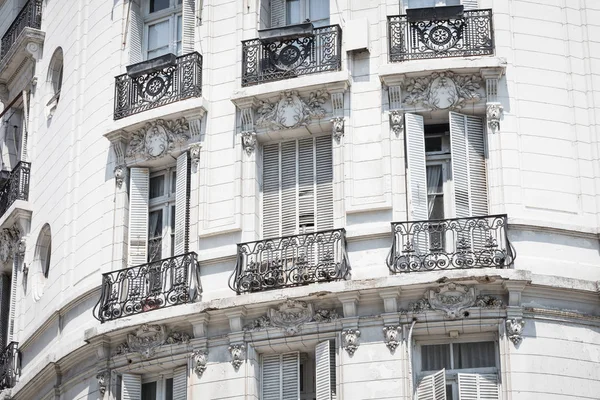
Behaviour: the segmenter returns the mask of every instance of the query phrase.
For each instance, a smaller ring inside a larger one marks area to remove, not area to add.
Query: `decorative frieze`
[[[476,74],[460,75],[450,71],[444,72],[435,72],[429,76],[412,78],[407,79],[405,83],[404,90],[407,94],[403,101],[405,105],[420,107],[432,110],[460,110],[468,103],[473,103],[478,101],[483,97],[482,88],[482,78]]]
[[[199,349],[192,352],[191,357],[194,370],[198,377],[201,377],[207,367],[208,357],[208,351]]]
[[[189,343],[190,337],[187,333],[173,332],[167,333],[166,327],[162,325],[152,325],[144,324],[132,334],[127,334],[127,341],[117,346],[112,355],[118,355],[130,353],[137,353],[146,359],[152,357],[155,353],[157,349],[166,344],[176,344]]]
[[[152,121],[146,123],[144,127],[131,133],[131,138],[127,148],[126,157],[139,157],[147,159],[151,159],[163,157],[177,147],[185,144],[190,137],[189,129],[189,125],[185,117],[173,120],[164,120],[160,119]]]
[[[288,90],[281,93],[279,100],[273,103],[268,100],[260,101],[257,111],[258,117],[255,124],[258,127],[274,130],[292,129],[308,125],[311,121],[322,119],[326,116],[326,112],[323,106],[330,95],[327,92],[319,90],[311,92],[308,99],[303,99],[297,90]]]
[[[360,330],[356,329],[347,329],[342,331],[342,340],[343,342],[342,347],[347,351],[350,356],[353,356],[359,345]]]
[[[330,322],[339,318],[337,312],[333,310],[320,309],[314,312],[312,304],[303,301],[287,300],[276,309],[269,309],[267,314],[256,319],[244,326],[244,330],[249,331],[255,331],[270,328],[278,328],[283,330],[285,335],[289,336],[297,334],[300,330],[302,325],[309,322]]]
[[[512,341],[515,346],[518,346],[522,341],[522,334],[525,323],[525,320],[518,318],[506,319],[506,330],[508,338]]]
[[[246,347],[244,344],[234,344],[229,346],[229,351],[231,355],[231,363],[235,370],[236,371],[238,371],[244,360]]]
[[[390,350],[393,353],[400,344],[400,326],[387,326],[383,327],[384,339],[386,345]]]

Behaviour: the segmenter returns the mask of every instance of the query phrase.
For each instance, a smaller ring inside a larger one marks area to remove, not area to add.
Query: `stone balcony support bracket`
[[[481,71],[481,78],[485,81],[486,99],[486,115],[489,132],[494,133],[498,132],[500,128],[500,121],[503,115],[503,106],[498,100],[498,83],[504,73],[504,68],[483,68]]]

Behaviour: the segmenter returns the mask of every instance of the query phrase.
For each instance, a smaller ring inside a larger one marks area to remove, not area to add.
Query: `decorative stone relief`
[[[387,346],[393,353],[400,343],[400,326],[385,326],[383,329],[384,336],[384,340]]]
[[[231,362],[235,370],[238,371],[240,367],[244,360],[245,350],[246,348],[244,344],[235,344],[229,346],[229,350],[232,358]]]
[[[152,357],[158,348],[166,344],[174,344],[189,343],[190,337],[187,333],[172,332],[168,335],[165,326],[161,325],[152,325],[144,324],[132,334],[128,334],[127,338],[127,342],[118,345],[112,355],[119,355],[133,352],[138,353],[145,359]]]
[[[19,252],[20,236],[20,230],[16,224],[12,228],[5,228],[0,231],[0,261],[5,263],[13,259],[15,253]]]
[[[185,144],[189,138],[189,125],[185,118],[180,118],[175,120],[164,120],[160,119],[146,123],[144,127],[132,133],[131,134],[131,139],[128,145],[126,156],[131,157],[138,156],[151,159],[165,156],[168,152],[172,151],[175,147]]]
[[[190,159],[192,164],[191,164],[195,171],[198,167],[200,162],[201,145],[197,143],[192,145],[191,145],[189,150],[190,154]]]
[[[503,113],[503,107],[500,103],[496,102],[488,103],[487,104],[486,114],[487,118],[488,126],[492,133],[496,133],[499,129],[500,125],[500,120]]]
[[[329,96],[327,92],[319,90],[312,92],[307,100],[302,99],[297,90],[288,90],[281,93],[280,98],[277,102],[273,103],[267,100],[261,101],[257,111],[258,117],[256,121],[256,126],[272,130],[290,129],[308,125],[313,119],[321,119],[325,117],[326,112],[323,106]]]
[[[288,300],[276,309],[269,309],[267,315],[257,318],[242,328],[247,331],[255,331],[268,328],[281,328],[287,337],[298,333],[302,325],[308,322],[330,322],[339,318],[337,311],[321,309],[314,312],[312,304],[300,301]]]
[[[105,393],[110,380],[110,375],[109,371],[105,370],[100,372],[96,375],[96,378],[98,382],[98,389],[101,395],[104,395]]]
[[[359,345],[358,340],[361,334],[358,329],[348,329],[342,331],[342,335],[343,343],[342,347],[347,351],[350,356],[353,356]]]
[[[506,329],[508,337],[513,343],[517,347],[522,341],[522,332],[525,324],[525,320],[521,319],[513,318],[506,320]]]
[[[404,117],[403,119],[404,113],[401,111],[395,110],[391,110],[389,115],[390,121],[390,126],[395,135],[398,136],[403,132],[404,128]]]
[[[0,400],[12,400],[12,390],[8,388],[1,391],[0,392]]]
[[[416,313],[424,312],[424,311],[432,309],[431,305],[427,299],[421,299],[417,301],[409,304],[409,311]]]
[[[204,350],[198,350],[194,351],[191,355],[195,373],[200,377],[206,369],[208,358],[208,352]]]
[[[426,108],[433,110],[453,109],[458,110],[462,109],[467,103],[480,101],[482,95],[481,91],[482,83],[482,78],[476,75],[459,75],[449,71],[445,72],[437,72],[429,76],[408,79],[405,85],[405,90],[408,94],[404,99],[404,104],[414,106],[420,105]]]
[[[242,145],[244,149],[248,155],[249,156],[254,152],[257,144],[256,133],[253,131],[243,131],[242,133],[241,131],[242,139]]]
[[[475,302],[475,306],[482,308],[500,308],[504,306],[503,301],[492,296],[488,295],[478,295]]]
[[[120,189],[122,186],[125,179],[126,171],[126,167],[123,165],[117,165],[114,170],[115,179],[117,187]]]
[[[335,117],[331,119],[332,127],[332,135],[334,139],[335,139],[337,143],[340,143],[341,139],[344,135],[344,117]]]

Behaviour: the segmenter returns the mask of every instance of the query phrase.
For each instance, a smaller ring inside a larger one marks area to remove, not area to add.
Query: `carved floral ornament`
[[[189,124],[185,118],[181,118],[174,120],[164,120],[160,119],[148,122],[144,127],[131,133],[131,139],[127,147],[126,157],[139,157],[147,159],[151,159],[163,157],[176,148],[185,145],[190,137]]]
[[[518,346],[522,341],[522,337],[523,329],[525,324],[525,320],[518,318],[506,319],[506,330],[508,338],[512,341],[515,346]]]
[[[238,371],[240,367],[244,360],[246,348],[244,344],[234,344],[229,346],[229,350],[231,355],[232,360],[231,361],[233,367],[234,367],[235,371]]]
[[[105,370],[100,372],[96,375],[96,377],[98,384],[98,391],[103,395],[105,394],[107,387],[109,384],[110,379],[110,375],[109,371]]]
[[[203,374],[207,367],[208,357],[208,351],[200,349],[194,351],[191,355],[193,366],[195,372],[199,377]]]
[[[463,311],[470,307],[491,308],[500,308],[504,306],[502,300],[489,295],[476,295],[475,288],[451,282],[434,289],[429,290],[425,293],[423,298],[415,302],[409,304],[409,311],[413,313],[418,313],[430,310],[440,311],[445,313],[448,319],[457,319],[465,316]]]
[[[353,356],[359,345],[359,338],[361,334],[360,330],[356,329],[347,329],[342,331],[342,347],[347,351],[350,356]]]
[[[386,326],[383,328],[384,338],[386,345],[393,353],[400,344],[400,326]]]
[[[257,115],[256,126],[272,130],[291,129],[309,125],[313,120],[319,120],[325,118],[326,112],[323,106],[329,97],[328,93],[320,90],[310,93],[308,99],[303,99],[297,90],[288,90],[281,93],[279,100],[272,102],[268,100],[260,101],[257,111]]]
[[[256,319],[244,326],[244,330],[249,331],[256,331],[268,328],[278,328],[283,330],[285,335],[289,336],[297,334],[300,330],[302,325],[309,322],[329,322],[337,320],[339,317],[335,310],[320,309],[314,312],[312,304],[301,301],[288,300],[275,309],[269,309],[267,314]]]
[[[152,325],[144,324],[132,334],[127,334],[127,341],[117,346],[112,355],[120,355],[130,353],[138,353],[145,359],[151,358],[160,347],[167,344],[171,345],[176,344],[189,343],[190,337],[187,333],[173,332],[168,333],[165,326],[161,325]]]
[[[407,95],[403,100],[403,104],[411,106],[419,106],[433,110],[442,110],[449,109],[460,110],[468,103],[473,103],[479,101],[484,95],[482,87],[483,82],[481,77],[475,74],[459,75],[449,71],[444,72],[437,72],[425,77],[409,78],[404,85],[404,89]]]
[[[19,227],[15,225],[9,228],[5,228],[0,231],[0,261],[4,263],[8,262],[13,259],[16,253],[21,253],[20,249],[21,241],[21,233]]]
[[[488,103],[487,102],[486,115],[489,129],[492,133],[496,133],[500,127],[500,120],[502,116],[503,112],[503,106],[498,102],[492,102]]]

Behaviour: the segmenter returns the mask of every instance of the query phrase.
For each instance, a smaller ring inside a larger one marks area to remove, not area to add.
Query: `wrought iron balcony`
[[[124,269],[103,274],[102,281],[101,296],[94,309],[94,315],[99,321],[104,322],[153,310],[187,303],[195,301],[201,292],[197,254],[193,252]]]
[[[16,384],[17,378],[20,374],[20,353],[17,342],[12,342],[6,346],[3,352],[0,356],[0,390],[11,388]]]
[[[202,78],[202,57],[198,52],[194,52],[175,58],[172,63],[162,64],[148,70],[143,73],[134,76],[127,74],[118,75],[115,79],[115,92],[114,115],[115,120],[168,104],[187,99],[201,96]]]
[[[2,38],[0,54],[0,59],[4,58],[23,30],[28,27],[37,29],[41,29],[42,9],[42,0],[29,0],[21,10]]]
[[[418,272],[436,270],[467,269],[476,268],[507,268],[512,265],[515,258],[515,254],[507,236],[507,215],[494,215],[490,216],[439,220],[392,223],[393,243],[387,262],[390,271],[395,273]]]
[[[20,161],[10,173],[7,179],[0,188],[0,217],[5,214],[12,204],[17,200],[21,200],[28,201],[31,163]]]
[[[419,59],[475,56],[486,55],[492,55],[494,51],[494,41],[492,21],[492,10],[486,9],[484,10],[465,10],[462,16],[448,19],[409,21],[408,15],[394,16],[388,16],[389,56],[391,62],[398,62]]]
[[[248,86],[262,83],[287,79],[299,76],[324,72],[341,70],[342,31],[339,25],[332,25],[313,29],[312,34],[305,36],[288,37],[270,40],[253,39],[242,42],[242,86]]]
[[[350,267],[346,251],[345,229],[340,229],[311,233],[238,244],[238,258],[236,268],[230,279],[230,288],[238,294],[243,293],[261,291],[320,282],[347,279],[350,273]]]

